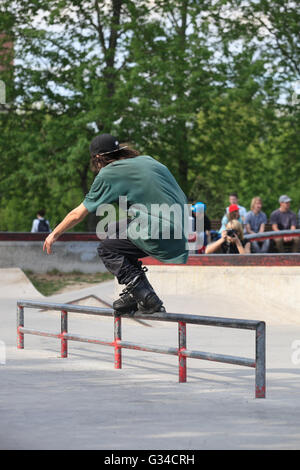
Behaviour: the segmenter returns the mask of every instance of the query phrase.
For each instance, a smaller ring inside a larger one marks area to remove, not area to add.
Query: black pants
[[[115,227],[116,231],[107,238],[101,241],[97,250],[100,257],[108,271],[112,273],[118,280],[119,284],[127,284],[142,272],[138,260],[149,255],[144,252],[137,247],[128,239],[119,238],[120,236],[120,228],[118,222]]]

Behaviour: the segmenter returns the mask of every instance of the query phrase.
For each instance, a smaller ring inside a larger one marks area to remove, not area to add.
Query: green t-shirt
[[[140,249],[158,260],[168,263],[186,263],[188,256],[187,238],[186,234],[188,214],[186,197],[168,168],[151,157],[142,155],[137,157],[115,161],[100,170],[83,202],[84,205],[89,212],[96,212],[99,206],[105,204],[119,203],[119,196],[127,202],[128,216],[133,220],[128,224],[127,237]]]

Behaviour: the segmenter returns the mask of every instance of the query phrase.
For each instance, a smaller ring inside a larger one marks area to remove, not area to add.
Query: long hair
[[[259,201],[260,202],[262,203],[262,201],[260,197],[254,197],[251,202],[251,204],[250,209],[253,210],[255,203]]]
[[[132,148],[124,143],[119,145],[121,146],[119,147],[126,146],[126,148],[121,148],[117,151],[106,154],[98,155],[91,155],[91,159],[90,163],[91,169],[94,173],[97,173],[103,168],[109,164],[114,162],[118,160],[133,158],[140,155],[138,151]]]
[[[240,240],[242,240],[244,239],[243,228],[239,221],[235,219],[234,219],[230,221],[229,221],[226,226],[226,229],[232,229],[237,231],[238,236]]]
[[[229,212],[228,215],[228,221],[237,220],[240,216],[239,211],[231,211],[233,212]]]

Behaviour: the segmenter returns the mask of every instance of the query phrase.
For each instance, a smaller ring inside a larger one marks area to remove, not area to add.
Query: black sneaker
[[[132,295],[128,291],[126,287],[120,294],[120,298],[113,302],[113,309],[118,312],[123,313],[130,313],[138,310],[138,306],[136,301]]]
[[[131,287],[129,286],[132,284],[132,280],[123,290],[120,294],[120,298],[113,302],[113,309],[121,313],[129,313],[137,311],[139,309],[138,306],[137,302],[129,291],[127,286]],[[140,277],[143,278],[147,275],[144,274],[149,270],[146,266],[142,266],[142,262],[138,260],[137,265],[137,266],[140,272]],[[149,284],[150,287],[154,293],[154,291],[153,287]]]
[[[142,276],[137,277],[127,285],[127,289],[136,301],[137,303],[138,311],[145,314],[150,314],[162,311],[163,302],[159,298],[150,284],[145,274]]]

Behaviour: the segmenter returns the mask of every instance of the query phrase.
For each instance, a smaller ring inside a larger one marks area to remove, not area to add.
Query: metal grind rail
[[[30,334],[61,339],[61,357],[65,359],[68,355],[68,341],[78,341],[114,347],[114,365],[116,369],[122,369],[122,349],[130,349],[178,356],[179,378],[180,384],[187,381],[187,369],[186,358],[192,358],[220,362],[255,368],[255,398],[265,398],[266,391],[265,348],[265,323],[261,321],[181,314],[165,313],[144,314],[124,315],[118,315],[112,308],[100,308],[66,304],[50,303],[20,299],[17,303],[17,349],[24,349],[24,334]],[[201,325],[242,329],[255,330],[255,359],[203,352],[187,349],[186,323]],[[178,348],[172,347],[145,345],[122,340],[121,329],[122,317],[155,321],[178,322]],[[68,333],[68,313],[76,313],[100,316],[110,316],[114,318],[114,338],[112,342]],[[61,312],[61,332],[55,333],[41,331],[24,327],[24,307],[48,310],[56,310]]]

